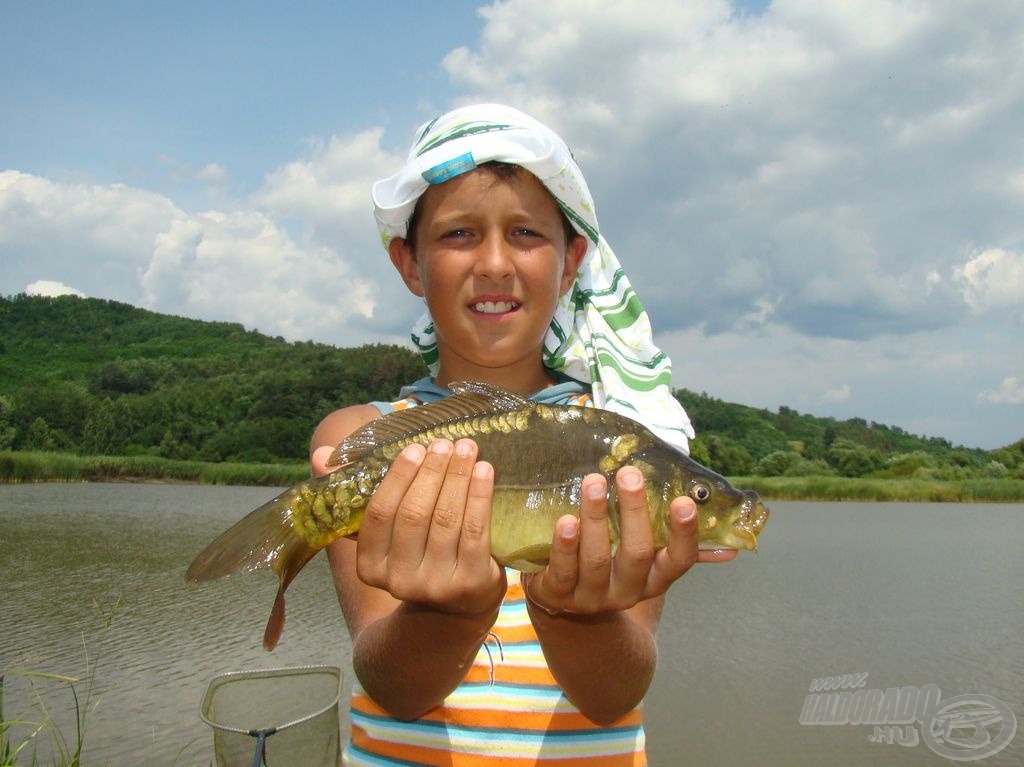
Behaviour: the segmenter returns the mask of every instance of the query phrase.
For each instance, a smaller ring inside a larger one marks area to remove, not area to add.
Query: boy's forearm
[[[613,612],[594,615],[550,615],[528,601],[528,609],[550,670],[570,701],[586,716],[597,724],[610,725],[628,713],[641,702],[653,678],[657,659],[657,648],[653,633],[625,612]]]
[[[353,664],[355,672],[367,694],[379,705],[398,719],[407,720],[417,718],[438,705],[462,682],[496,618],[497,611],[479,616],[465,616],[446,613],[410,603],[402,603],[391,613],[364,628],[355,639],[353,650]]]

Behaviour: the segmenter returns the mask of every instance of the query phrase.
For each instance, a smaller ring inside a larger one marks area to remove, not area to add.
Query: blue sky
[[[857,416],[971,446],[1000,447],[1024,436],[1024,90],[1024,20],[1015,1],[984,3],[850,2],[798,0],[733,4],[720,0],[615,4],[588,0],[426,3],[409,1],[378,3],[89,3],[7,2],[0,6],[0,294],[73,292],[202,319],[234,320],[272,335],[344,345],[402,340],[419,307],[397,280],[377,242],[369,202],[369,184],[397,169],[416,125],[455,104],[478,100],[507,101],[553,125],[573,147],[595,195],[601,224],[648,309],[659,340],[674,360],[675,384],[746,404],[845,418]]]

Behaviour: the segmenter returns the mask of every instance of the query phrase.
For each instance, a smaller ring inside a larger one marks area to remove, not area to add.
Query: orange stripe
[[[502,643],[516,643],[537,642],[537,635],[531,623],[504,626],[496,625],[492,629]],[[495,647],[491,646],[490,648],[494,653]]]
[[[357,726],[352,727],[352,743],[369,752],[389,758],[406,760],[431,765],[442,765],[454,767],[493,767],[497,765],[504,767],[537,767],[538,760],[531,757],[504,757],[499,754],[476,755],[409,745],[399,745],[384,741],[378,741],[370,737]],[[643,754],[630,753],[618,755],[581,757],[576,758],[568,757],[558,759],[556,763],[562,767],[644,767],[646,762]]]
[[[485,665],[474,665],[464,679],[468,682],[486,683],[492,681],[496,683],[501,683],[527,685],[555,686],[555,681],[548,667],[540,667],[534,668],[496,663],[493,670],[493,678],[491,669]]]
[[[485,727],[505,730],[509,725],[510,717],[514,717],[515,729],[541,732],[554,731],[590,730],[599,729],[593,722],[577,711],[554,712],[550,711],[516,711],[493,709],[465,708],[438,706],[419,718],[426,721],[457,724],[473,727]],[[351,709],[368,716],[389,717],[390,715],[365,695],[354,695]],[[617,727],[639,726],[643,719],[641,709],[635,709],[610,726]]]

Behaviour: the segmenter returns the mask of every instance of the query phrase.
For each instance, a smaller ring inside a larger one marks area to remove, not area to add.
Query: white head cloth
[[[671,391],[671,360],[654,345],[649,319],[610,247],[599,232],[594,203],[585,180],[568,147],[556,133],[523,113],[504,105],[484,104],[454,110],[420,127],[404,167],[397,174],[377,182],[373,188],[375,215],[385,248],[394,237],[404,237],[417,201],[426,189],[492,160],[518,165],[533,173],[554,197],[574,227],[589,243],[573,287],[560,300],[545,340],[544,365],[591,385],[595,404],[642,422],[665,440],[688,452],[688,439],[693,437],[691,422]],[[437,373],[438,357],[432,318],[426,312],[413,326],[411,338],[433,374]]]

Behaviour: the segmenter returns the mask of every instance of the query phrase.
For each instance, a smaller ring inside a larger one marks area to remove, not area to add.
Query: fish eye
[[[711,490],[708,485],[701,483],[697,483],[690,488],[690,496],[698,503],[705,503],[711,498]]]

